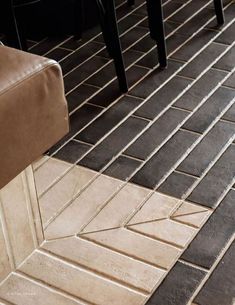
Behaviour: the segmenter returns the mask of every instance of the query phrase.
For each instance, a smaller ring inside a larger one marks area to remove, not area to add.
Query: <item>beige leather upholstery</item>
[[[63,80],[60,67],[55,61],[27,53],[0,45],[0,189],[16,176],[37,158],[45,152],[68,132],[68,116],[67,105],[64,94]]]

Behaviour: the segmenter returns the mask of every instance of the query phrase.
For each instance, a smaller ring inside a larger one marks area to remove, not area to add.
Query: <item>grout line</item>
[[[178,262],[184,263],[183,264],[191,267],[195,269],[197,269],[203,271],[207,273],[209,272],[209,269],[206,268],[195,264],[184,260],[183,259],[179,259]]]
[[[221,252],[215,261],[213,265],[207,273],[203,280],[201,282],[197,289],[195,290],[188,303],[187,304],[187,305],[191,305],[191,304],[196,296],[197,296],[200,291],[209,279],[213,272],[221,261],[222,261],[222,259],[226,253],[227,251],[235,240],[235,233],[234,233],[226,245],[222,250]],[[199,266],[198,266],[199,268],[201,267]]]

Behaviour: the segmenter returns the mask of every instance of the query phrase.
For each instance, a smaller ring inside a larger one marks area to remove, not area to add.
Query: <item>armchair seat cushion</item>
[[[55,61],[3,46],[0,46],[0,189],[4,186],[35,160],[45,152],[65,135],[68,131],[68,116],[67,105],[64,93],[63,79],[60,67]]]

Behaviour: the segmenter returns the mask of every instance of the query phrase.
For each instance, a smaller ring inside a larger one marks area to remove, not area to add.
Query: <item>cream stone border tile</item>
[[[17,249],[16,254],[12,249],[12,241],[14,237],[5,218],[6,212],[10,213],[5,204],[0,211],[2,226],[0,230],[0,246],[4,245],[6,250],[0,260],[0,267],[3,260],[6,270],[0,270],[3,280],[0,286],[0,297],[4,305],[13,303],[18,305],[37,304],[37,299],[35,295],[46,297],[50,305],[58,304],[75,305],[108,305],[112,303],[116,305],[144,305],[155,290],[161,283],[187,246],[199,231],[212,212],[204,207],[161,194],[155,191],[113,178],[76,165],[71,167],[71,164],[52,158],[44,158],[36,162],[34,166],[36,184],[40,190],[39,205],[42,210],[42,214],[49,213],[50,217],[44,218],[44,229],[42,233],[41,217],[35,192],[24,193],[26,197],[21,200],[28,202],[26,209],[24,204],[19,207],[25,210],[20,218],[15,213],[15,223],[21,221],[27,230],[27,246],[22,250],[17,243],[13,246],[13,250]],[[33,188],[32,173],[28,170],[20,175],[21,184],[24,189]],[[176,236],[169,238],[164,222],[177,229],[180,240],[172,242]],[[56,181],[51,188],[47,189],[47,182]],[[25,299],[29,289],[31,292],[30,301]],[[161,235],[154,227],[159,228],[160,223],[162,230]],[[16,293],[24,293],[16,301]],[[95,289],[92,295],[88,292]],[[4,192],[0,192],[1,200]],[[6,231],[9,236],[5,239]],[[3,200],[10,201],[10,197]],[[79,291],[78,286],[83,288]]]

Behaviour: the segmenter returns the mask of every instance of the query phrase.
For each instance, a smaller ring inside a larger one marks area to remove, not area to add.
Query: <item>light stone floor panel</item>
[[[39,195],[39,202],[44,229],[45,241],[13,272],[0,284],[0,304],[31,305],[79,305],[143,305],[163,280],[192,239],[193,239],[213,211],[204,207],[177,199],[160,193],[106,176],[80,166],[72,166],[68,163],[51,158],[45,157],[35,163],[34,168],[36,184]]]

